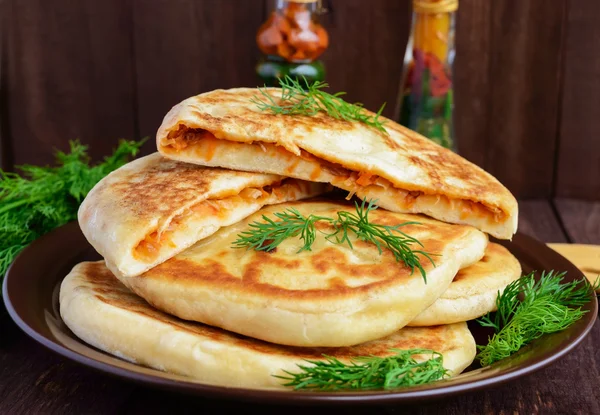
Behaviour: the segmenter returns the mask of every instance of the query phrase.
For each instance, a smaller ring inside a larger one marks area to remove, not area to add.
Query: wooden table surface
[[[257,408],[261,414],[274,413],[289,415],[299,413],[337,413],[342,410],[346,414],[367,412],[371,415],[382,414],[468,414],[499,413],[600,414],[600,352],[596,350],[595,344],[600,344],[600,327],[597,323],[588,338],[563,360],[526,377],[497,388],[412,407],[400,406],[329,408],[313,407],[309,408],[260,405],[227,401],[219,401],[164,392],[117,379],[76,364],[43,348],[20,331],[3,310],[0,319],[0,414],[121,414],[176,413],[204,414],[219,413],[244,413]],[[561,199],[552,201],[540,200],[520,201],[520,231],[547,242],[600,243],[600,203]]]

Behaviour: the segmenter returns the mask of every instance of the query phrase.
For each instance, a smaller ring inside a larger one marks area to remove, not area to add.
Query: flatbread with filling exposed
[[[363,123],[339,120],[320,112],[312,116],[298,115],[275,115],[268,111],[261,111],[253,100],[266,99],[255,88],[238,88],[208,92],[187,99],[173,107],[164,118],[156,137],[158,151],[169,158],[202,165],[284,175],[305,180],[330,183],[364,199],[376,199],[380,206],[391,211],[410,213],[421,213],[446,222],[471,225],[498,238],[510,240],[517,229],[518,217],[518,205],[513,195],[494,177],[472,163],[426,138],[388,119],[382,118],[387,134]],[[264,89],[277,102],[282,93],[279,88]]]
[[[327,190],[327,186],[321,183],[312,183],[276,175],[235,171],[218,168],[205,167],[169,160],[156,153],[137,159],[114,171],[101,180],[89,193],[79,208],[78,218],[81,229],[89,242],[106,260],[116,272],[128,276],[138,275],[189,247],[199,240],[212,234],[221,227],[235,223],[264,206],[314,196]]]

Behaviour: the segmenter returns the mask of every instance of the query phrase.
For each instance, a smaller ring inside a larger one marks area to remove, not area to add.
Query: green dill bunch
[[[17,166],[21,174],[0,171],[0,277],[3,277],[7,269],[16,257],[25,247],[36,239],[54,229],[76,219],[79,205],[95,184],[112,171],[122,166],[132,157],[136,155],[145,140],[138,142],[122,140],[112,155],[104,158],[103,162],[91,166],[86,147],[77,141],[70,141],[70,153],[56,152],[57,167],[27,165]]]
[[[443,365],[443,354],[427,349],[412,349],[408,350],[390,349],[395,354],[387,357],[369,356],[356,357],[348,363],[342,362],[336,358],[324,355],[325,360],[305,360],[310,365],[297,365],[300,370],[296,372],[283,371],[286,375],[276,377],[285,381],[284,386],[292,387],[296,390],[335,391],[348,390],[359,390],[390,389],[414,386],[428,383],[442,379],[448,376],[448,372]],[[425,355],[430,357],[420,361],[415,359],[414,355]]]
[[[491,312],[477,321],[483,326],[493,328],[495,332],[486,345],[477,347],[480,351],[477,357],[482,366],[487,366],[511,355],[542,335],[561,331],[580,319],[586,312],[581,307],[590,301],[594,293],[595,287],[591,287],[588,281],[584,279],[584,284],[578,280],[567,283],[563,283],[565,272],[556,274],[553,270],[549,272],[542,272],[540,279],[536,282],[534,272],[522,277],[508,285],[502,293],[498,295],[496,303],[497,309],[494,317]]]

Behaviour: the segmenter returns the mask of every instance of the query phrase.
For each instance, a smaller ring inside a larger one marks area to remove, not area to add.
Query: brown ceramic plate
[[[13,320],[31,337],[48,348],[68,358],[101,371],[148,385],[211,397],[279,403],[331,403],[405,403],[446,397],[497,385],[531,373],[559,359],[579,344],[588,333],[596,320],[597,304],[595,295],[585,308],[588,312],[582,319],[564,331],[542,337],[513,356],[491,366],[482,368],[475,364],[460,375],[451,379],[417,387],[388,391],[375,391],[335,393],[283,391],[277,390],[228,388],[199,383],[183,377],[172,375],[126,362],[89,346],[74,336],[62,321],[58,311],[58,294],[60,283],[75,264],[81,261],[100,259],[81,233],[77,223],[73,222],[50,233],[35,242],[22,252],[7,272],[3,286],[4,301]],[[543,244],[522,234],[517,234],[512,242],[501,242],[520,260],[524,272],[547,270],[567,271],[567,280],[582,279],[583,275],[573,264]],[[478,344],[485,344],[489,332],[473,322],[470,327]]]

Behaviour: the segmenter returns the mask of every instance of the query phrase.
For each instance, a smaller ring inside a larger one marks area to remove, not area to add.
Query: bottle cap
[[[456,11],[458,8],[458,0],[413,0],[413,11],[417,13],[447,13]]]

